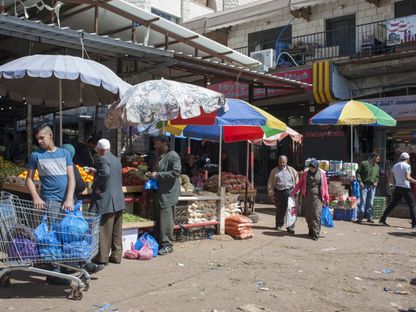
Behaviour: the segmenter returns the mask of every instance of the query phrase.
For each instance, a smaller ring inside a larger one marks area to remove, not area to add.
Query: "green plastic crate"
[[[374,218],[378,218],[382,216],[383,213],[387,206],[387,198],[385,197],[376,197],[378,196],[374,197],[373,208],[373,216]]]

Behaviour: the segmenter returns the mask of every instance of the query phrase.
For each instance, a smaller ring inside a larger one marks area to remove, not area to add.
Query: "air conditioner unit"
[[[277,66],[276,65],[276,59],[275,50],[273,49],[267,49],[263,50],[257,51],[250,53],[250,57],[262,63],[262,69],[267,72],[269,68]]]

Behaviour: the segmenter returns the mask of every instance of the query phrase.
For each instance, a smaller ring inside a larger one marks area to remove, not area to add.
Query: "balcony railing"
[[[306,35],[283,39],[276,45],[276,41],[270,41],[258,43],[254,46],[248,46],[234,49],[249,56],[252,51],[272,48],[276,50],[276,58],[279,59],[279,66],[286,64],[289,65],[294,63],[284,52],[289,53],[293,58],[297,64],[301,65],[313,61],[327,59],[354,58],[358,58],[371,56],[394,52],[396,46],[391,46],[387,45],[387,20],[379,22],[364,24],[346,28],[340,28],[328,31]],[[408,41],[416,41],[416,38],[409,38]],[[278,57],[282,53],[281,58]]]

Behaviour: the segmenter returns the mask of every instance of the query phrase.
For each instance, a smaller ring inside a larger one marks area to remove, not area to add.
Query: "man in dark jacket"
[[[158,184],[158,189],[153,199],[155,219],[155,230],[158,242],[160,247],[159,251],[159,255],[165,255],[173,252],[173,232],[175,213],[175,205],[177,204],[180,193],[180,184],[179,177],[181,173],[181,160],[178,154],[170,149],[169,139],[164,135],[159,135],[154,140],[154,145],[156,152],[156,160],[152,171],[150,177],[157,180]]]
[[[110,152],[110,142],[106,139],[100,139],[97,144],[97,152],[99,156],[95,177],[92,186],[92,196],[91,200],[90,211],[97,212],[101,215],[99,241],[99,252],[87,270],[91,272],[96,272],[102,269],[108,262],[117,263],[121,263],[122,253],[122,215],[125,208],[125,201],[122,186],[122,168],[120,160]],[[111,250],[111,256],[109,256]]]

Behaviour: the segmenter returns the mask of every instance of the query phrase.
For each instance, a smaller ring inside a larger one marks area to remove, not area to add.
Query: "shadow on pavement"
[[[308,234],[290,234],[286,231],[272,231],[274,232],[268,231],[264,231],[261,233],[267,236],[271,236],[280,237],[287,236],[297,238],[307,239],[309,240],[311,239]]]
[[[272,226],[265,226],[253,225],[252,228],[255,229],[261,229],[270,230],[274,230],[276,229]]]
[[[36,276],[32,276],[24,272],[13,272],[11,276],[11,285],[8,287],[1,287],[0,295],[0,299],[21,298],[46,298],[50,299],[52,298],[61,299],[66,299],[69,293],[70,287],[62,286],[49,285],[45,283],[45,277]]]
[[[274,210],[277,208],[271,207],[269,208],[256,208],[255,211],[257,213],[259,213],[271,215],[275,215],[276,211]]]
[[[388,234],[393,236],[409,238],[416,238],[416,233],[415,231],[413,232],[389,232]]]

